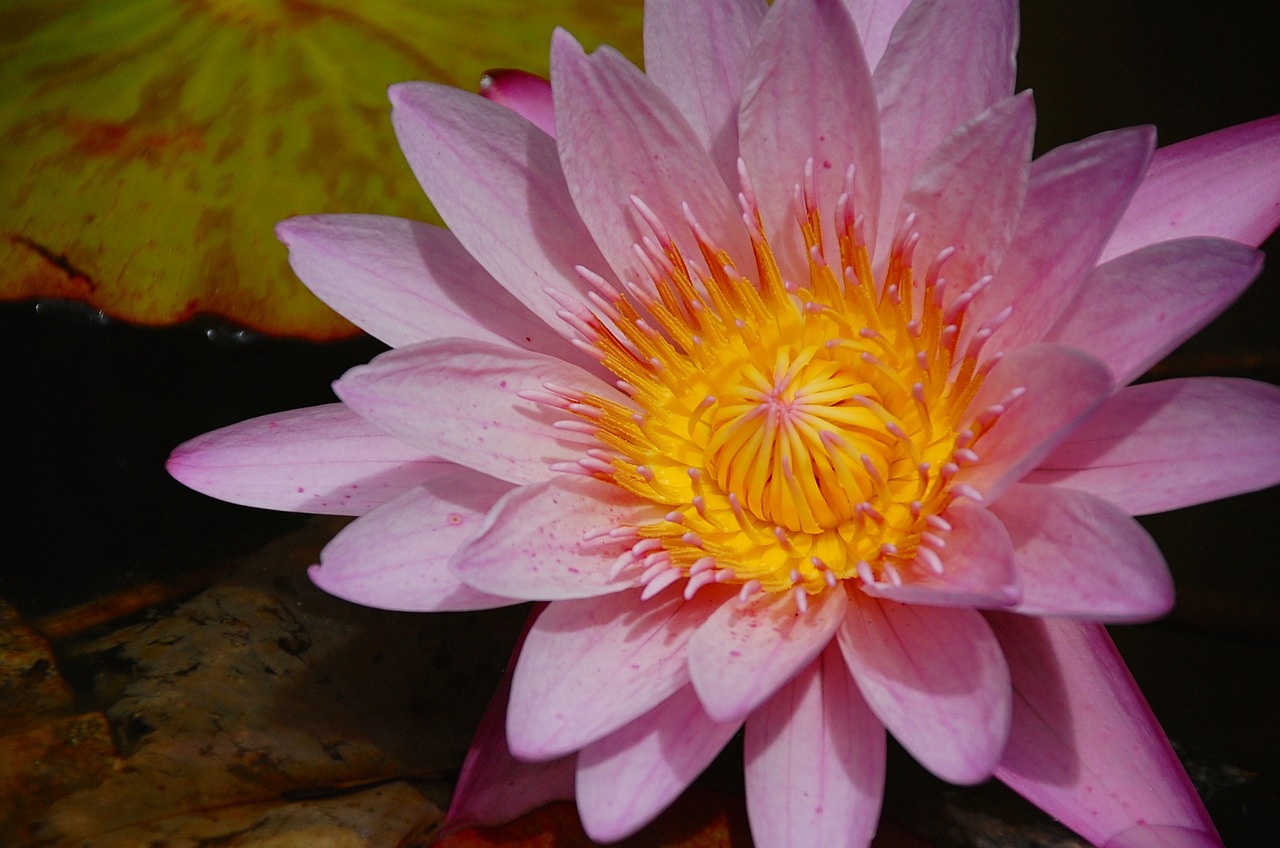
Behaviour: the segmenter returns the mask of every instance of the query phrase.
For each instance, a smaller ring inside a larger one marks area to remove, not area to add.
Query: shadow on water
[[[334,401],[328,384],[349,368],[381,352],[385,346],[365,336],[329,345],[270,338],[224,323],[206,321],[168,328],[147,328],[116,322],[71,303],[0,304],[0,387],[6,412],[0,425],[5,452],[5,536],[15,552],[0,572],[0,595],[29,616],[38,616],[142,583],[194,571],[252,552],[266,541],[302,525],[302,517],[225,504],[186,489],[166,475],[163,465],[171,448],[203,432],[263,413]]]

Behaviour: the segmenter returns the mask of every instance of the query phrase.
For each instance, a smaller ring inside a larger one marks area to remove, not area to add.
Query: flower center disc
[[[705,446],[707,469],[723,491],[736,494],[754,517],[792,531],[815,533],[835,528],[854,518],[857,504],[872,496],[872,478],[885,479],[893,440],[871,410],[858,402],[874,396],[876,391],[853,364],[835,357],[826,348],[809,346],[794,353],[781,349],[766,370],[755,363],[746,363],[717,398],[709,416],[710,439]]]
[[[973,447],[995,418],[989,414],[961,422],[993,359],[979,368],[978,355],[991,327],[971,335],[962,357],[955,352],[968,304],[985,283],[983,279],[943,308],[942,255],[919,287],[912,277],[910,221],[894,244],[879,280],[875,279],[847,190],[837,205],[838,269],[826,264],[820,219],[805,191],[801,209],[802,233],[810,257],[807,286],[784,281],[748,191],[743,194],[760,283],[738,274],[730,257],[692,226],[707,272],[695,272],[651,212],[637,201],[657,240],[647,240],[653,289],[632,285],[625,296],[597,277],[599,314],[583,312],[575,325],[634,405],[628,406],[581,393],[561,393],[564,405],[588,422],[603,449],[591,451],[579,469],[611,482],[665,510],[665,518],[633,528],[637,543],[615,569],[644,564],[647,584],[662,574],[661,586],[688,575],[692,591],[711,580],[740,583],[752,591],[818,593],[846,578],[899,583],[909,568],[938,572],[944,510],[964,489],[951,483],[961,464],[977,460]]]

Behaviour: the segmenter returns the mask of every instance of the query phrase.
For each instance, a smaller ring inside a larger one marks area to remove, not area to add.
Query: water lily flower
[[[455,825],[507,819],[554,797],[575,796],[586,831],[600,842],[621,839],[654,818],[742,728],[748,809],[760,846],[866,846],[877,828],[888,732],[935,775],[962,785],[997,777],[1097,846],[1219,846],[1216,830],[1101,623],[1152,619],[1171,608],[1174,588],[1159,551],[1134,518],[1280,482],[1280,390],[1247,380],[1200,378],[1127,385],[1228,305],[1260,271],[1259,243],[1280,223],[1280,119],[1265,119],[1160,149],[1146,126],[1103,133],[1032,158],[1033,97],[1013,91],[1018,7],[1009,0],[651,0],[645,9],[645,74],[607,46],[588,55],[566,31],[553,36],[550,80],[495,73],[480,96],[425,82],[392,87],[392,123],[411,168],[450,228],[360,215],[296,218],[278,226],[298,276],[329,304],[393,348],[334,384],[342,403],[266,416],[199,437],[175,450],[168,468],[183,483],[226,500],[272,508],[360,515],[327,546],[311,577],[328,592],[394,610],[464,610],[542,601],[465,766],[450,818]]]

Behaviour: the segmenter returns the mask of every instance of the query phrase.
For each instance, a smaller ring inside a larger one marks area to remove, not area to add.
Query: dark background
[[[166,477],[162,464],[173,446],[202,432],[263,413],[332,401],[329,382],[384,348],[368,337],[325,345],[265,338],[212,321],[165,329],[138,328],[103,319],[73,304],[0,304],[0,433],[4,456],[3,564],[0,568],[0,596],[33,618],[144,582],[193,571],[243,555],[306,519],[223,504],[186,490]],[[1274,490],[1144,519],[1169,559],[1180,591],[1178,611],[1162,622],[1113,632],[1168,733],[1196,760],[1239,767],[1259,776],[1241,790],[1224,793],[1210,804],[1228,845],[1257,844],[1279,828],[1280,728],[1275,705],[1280,694],[1280,574],[1274,550],[1280,495]],[[1190,5],[1148,0],[1028,3],[1023,8],[1020,86],[1034,88],[1039,116],[1037,151],[1115,127],[1153,122],[1166,144],[1280,111],[1280,53],[1274,0]],[[1158,368],[1156,375],[1220,374],[1279,382],[1280,239],[1267,242],[1271,265],[1238,304]]]

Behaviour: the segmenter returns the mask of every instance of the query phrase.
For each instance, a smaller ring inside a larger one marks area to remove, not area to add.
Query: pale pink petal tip
[[[1094,269],[1087,277],[1072,309],[1050,330],[1047,339],[1073,346],[1099,357],[1112,369],[1118,385],[1127,385],[1217,316],[1246,289],[1262,269],[1263,253],[1238,243],[1214,238],[1190,238],[1158,243],[1125,255]]]
[[[472,257],[516,298],[555,331],[568,336],[572,333],[557,314],[561,308],[544,294],[548,285],[574,292],[582,290],[577,265],[605,272],[607,264],[577,213],[561,170],[555,140],[513,111],[476,95],[445,86],[420,82],[395,85],[388,90],[392,105],[392,123],[406,159],[450,231]]]
[[[998,418],[980,442],[980,462],[961,468],[955,480],[976,488],[988,503],[994,502],[1009,488],[1033,469],[1109,395],[1113,383],[1108,367],[1090,355],[1058,344],[1041,343],[1020,348],[1006,355],[990,373],[970,406],[977,414],[996,414]]]
[[[696,211],[700,223],[741,268],[753,254],[735,201],[691,125],[656,84],[614,49],[604,46],[588,56],[570,35],[558,29],[552,38],[551,63],[560,164],[577,212],[612,269],[623,279],[645,279],[645,269],[632,248],[642,234],[630,196],[638,196],[671,230],[671,234],[686,257],[700,256],[699,248],[688,228],[672,226],[684,220],[683,203]],[[596,269],[589,256],[577,260],[577,264]]]
[[[950,783],[975,784],[991,776],[1009,737],[1012,695],[1009,670],[992,630],[976,610],[903,604],[856,596],[838,633],[839,647],[864,699],[887,728],[921,764]]]
[[[1186,773],[1102,625],[1001,613],[986,615],[1009,662],[1015,694],[1012,732],[995,776],[1093,844],[1121,848],[1153,848],[1157,845],[1189,848],[1212,845],[1213,825]]]
[[[672,101],[687,119],[717,164],[729,185],[736,185],[736,165],[738,153],[737,125],[748,51],[768,7],[765,0],[747,0],[743,2],[695,3],[678,1],[650,3],[645,7],[643,40],[645,73]]]
[[[550,481],[514,489],[497,501],[472,537],[456,551],[450,566],[461,581],[480,591],[517,599],[554,601],[608,594],[636,586],[635,578],[611,579],[605,564],[625,554],[634,540],[620,541],[597,532],[624,525],[643,516],[646,508],[633,502],[630,494],[604,481],[573,475],[563,475]]]
[[[511,486],[483,476],[460,470],[410,490],[345,527],[321,552],[321,564],[308,572],[313,582],[324,591],[350,601],[382,609],[423,612],[497,608],[518,602],[511,599],[485,594],[463,584],[446,566],[455,549],[479,526],[489,508]]]
[[[1128,622],[1153,619],[1167,613],[1174,603],[1174,585],[1160,550],[1144,529],[1124,511],[1107,500],[1066,488],[1020,484],[991,508],[1011,535],[1024,598],[1014,610],[1025,614],[1076,617],[1097,621]]]
[[[744,759],[748,814],[755,843],[763,847],[819,846],[823,848],[867,848],[875,834],[884,786],[886,733],[855,687],[837,647],[828,645],[822,656],[788,682],[748,719],[744,739]]]
[[[808,158],[822,165],[812,170],[812,186],[820,202],[831,203],[843,192],[846,170],[856,163],[851,202],[865,215],[868,230],[873,232],[880,198],[880,150],[879,113],[869,68],[861,54],[858,35],[846,9],[839,2],[817,3],[804,0],[780,2],[773,3],[754,37],[745,68],[738,122],[741,156],[758,194],[760,214],[783,273],[806,274],[807,256],[793,222],[792,190]],[[824,223],[824,239],[836,238],[830,216]]]
[[[467,310],[456,305],[459,295],[486,289],[495,296],[500,289],[448,233],[441,228],[402,219],[371,215],[316,215],[288,219],[275,225],[276,237],[289,248],[289,263],[299,280],[326,303],[364,331],[393,347],[441,336],[471,336],[506,341],[469,316]]]
[[[897,220],[899,204],[911,180],[924,161],[951,133],[997,102],[1013,94],[1019,10],[1015,1],[981,2],[974,0],[946,0],[942,2],[910,3],[896,23],[873,78],[881,109],[881,127],[884,156],[881,220]],[[891,228],[881,226],[879,244],[886,247]]]
[[[950,527],[941,541],[946,546],[935,556],[942,573],[935,573],[926,567],[919,568],[898,586],[889,581],[863,584],[862,590],[867,594],[900,602],[945,606],[992,608],[1010,607],[1022,599],[1022,591],[1015,568],[1014,552],[1009,534],[999,520],[987,509],[962,503],[952,505],[944,516]],[[922,548],[932,554],[934,550]]]
[[[586,390],[602,397],[618,396],[616,390],[577,367],[556,358],[473,339],[443,338],[393,350],[347,372],[334,386],[335,393],[357,413],[381,429],[432,454],[515,484],[538,483],[554,475],[547,466],[558,461],[574,462],[582,456],[584,436],[557,430],[552,423],[561,417],[561,410],[524,399],[520,392],[550,383]],[[430,414],[436,410],[448,410],[448,414]]]
[[[507,737],[512,752],[520,758],[532,761],[549,759],[580,750],[618,730],[668,699],[689,682],[685,647],[696,626],[733,595],[726,587],[707,587],[689,602],[678,592],[663,592],[643,604],[634,590],[600,597],[553,602],[531,628],[513,678]]]
[[[576,798],[583,827],[593,840],[609,844],[632,835],[666,808],[714,758],[740,728],[738,723],[723,724],[712,721],[702,708],[692,688],[686,685],[654,709],[607,737],[583,749],[578,756]]]
[[[1280,387],[1245,379],[1201,377],[1174,379],[1125,387],[1103,403],[1095,414],[1059,445],[1025,481],[1031,483],[1049,484],[1099,495],[1135,516],[1166,511],[1264,488],[1280,483],[1280,453],[1277,449],[1276,425],[1280,420]]]
[[[356,214],[327,214],[291,218],[276,224],[276,235],[289,249],[289,262],[296,275],[315,295],[365,331],[394,348],[444,337],[461,337],[532,350],[563,358],[573,358],[573,350],[560,335],[501,287],[449,231],[441,227],[393,217]]]
[[[454,465],[432,457],[377,429],[340,403],[262,416],[206,433],[177,447],[166,462],[166,471],[181,483],[201,493],[232,503],[261,508],[322,514],[361,515],[421,483],[457,469]]]
[[[844,618],[849,598],[843,589],[837,588],[809,598],[807,611],[800,613],[791,593],[779,596],[759,595],[747,604],[732,602],[722,605],[697,629],[689,643],[689,676],[708,714],[715,720],[725,722],[740,721],[822,652]]]
[[[1158,242],[1190,236],[1217,236],[1257,247],[1280,225],[1280,170],[1274,166],[1280,153],[1280,116],[1272,116],[1199,136],[1158,150],[1145,179],[1133,199],[1102,256],[1104,261]]]
[[[1134,127],[1102,133],[1052,150],[1032,163],[1027,195],[1008,254],[1001,263],[989,292],[975,305],[974,322],[984,321],[1012,303],[1014,316],[993,334],[988,350],[1011,350],[1040,340],[1058,317],[1090,305],[1078,292],[1146,170],[1156,141],[1154,127]]]

